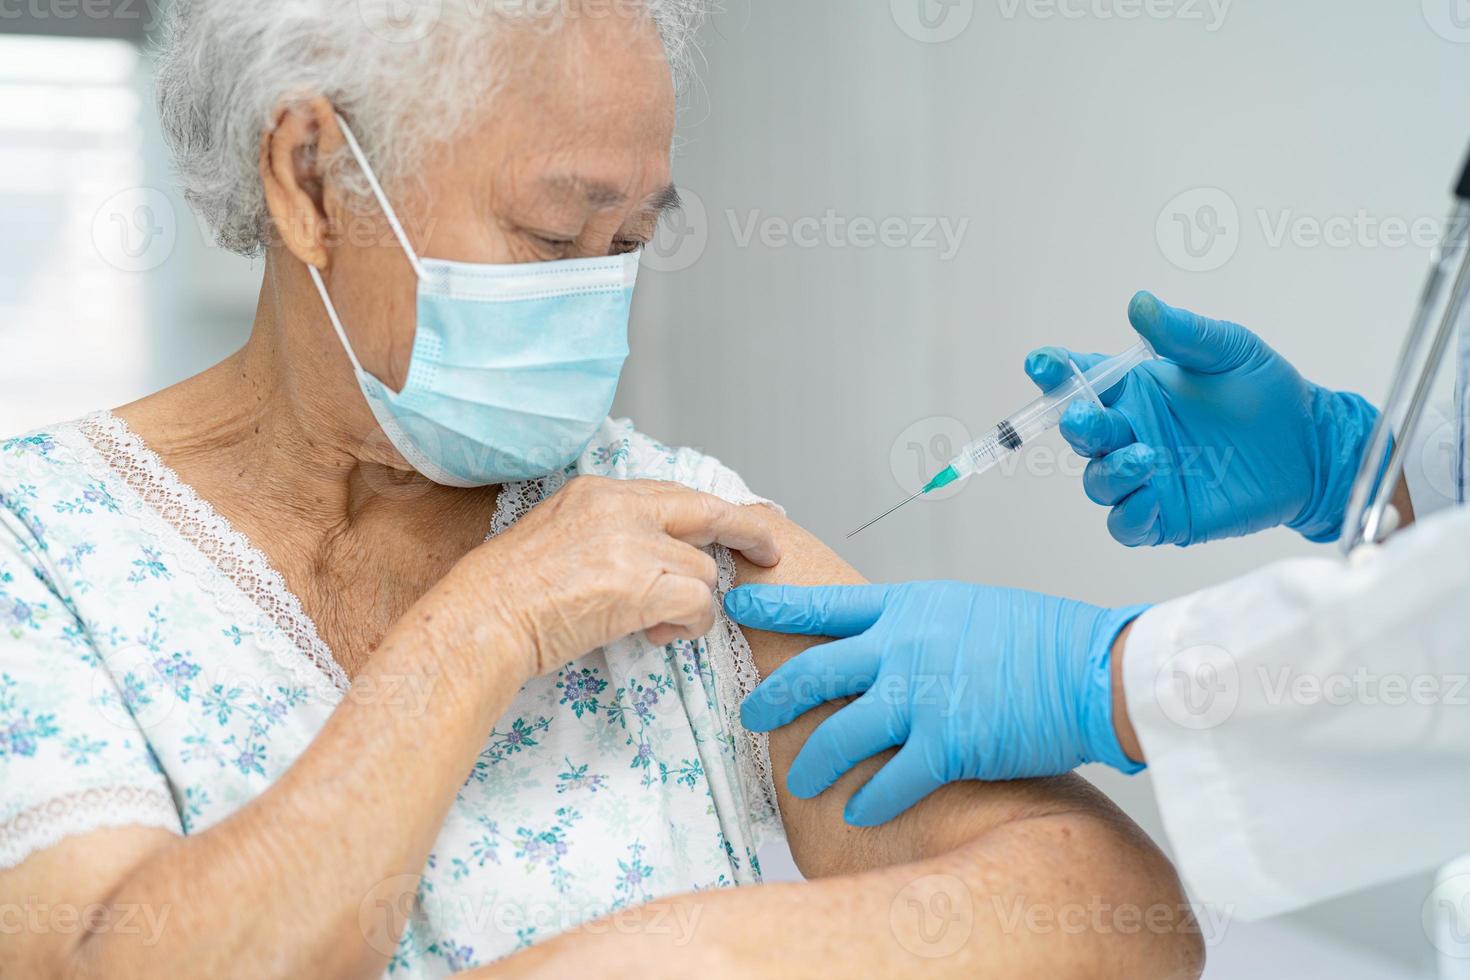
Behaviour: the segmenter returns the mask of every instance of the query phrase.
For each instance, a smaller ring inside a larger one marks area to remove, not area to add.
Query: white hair
[[[413,171],[423,147],[451,138],[470,114],[483,106],[504,76],[511,52],[486,43],[512,26],[553,25],[573,10],[634,10],[653,19],[677,83],[686,81],[695,50],[694,35],[712,0],[417,0],[408,19],[394,19],[402,0],[176,0],[170,7],[156,55],[158,101],[163,131],[171,147],[185,197],[211,225],[221,246],[248,256],[260,253],[272,232],[258,171],[259,142],[276,108],[294,96],[325,95],[353,124],[354,132],[383,182],[390,183]]]

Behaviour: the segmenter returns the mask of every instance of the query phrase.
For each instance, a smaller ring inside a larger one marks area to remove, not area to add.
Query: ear
[[[329,265],[334,217],[338,212],[336,195],[329,190],[324,163],[346,144],[332,104],[322,96],[278,106],[260,142],[259,169],[268,208],[280,243],[304,264],[324,269]]]

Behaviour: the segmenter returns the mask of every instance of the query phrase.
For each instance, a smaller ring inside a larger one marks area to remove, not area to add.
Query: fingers
[[[1135,330],[1151,343],[1157,353],[1186,368],[1204,373],[1223,373],[1241,366],[1260,353],[1265,345],[1253,333],[1234,323],[1210,319],[1188,311],[1168,306],[1145,290],[1134,296],[1129,306],[1128,317]]]
[[[654,588],[660,591],[666,590],[677,579],[690,579],[704,586],[704,605],[709,611],[709,617],[703,616],[703,609],[690,608],[690,619],[662,623],[645,631],[646,639],[653,645],[660,646],[682,639],[694,639],[707,633],[713,626],[714,606],[713,595],[718,586],[718,565],[714,558],[702,550],[671,538],[663,538],[654,546],[655,556],[665,575]],[[693,590],[670,601],[694,601]],[[682,582],[677,587],[683,589]]]
[[[732,589],[725,597],[725,611],[736,623],[755,629],[802,635],[841,637],[853,636],[869,629],[882,614],[889,587],[880,585],[812,587],[753,585]]]
[[[698,580],[706,584],[711,593],[718,588],[719,570],[717,561],[704,550],[671,538],[662,538],[653,547],[653,555],[664,572]]]
[[[666,534],[697,547],[719,544],[740,552],[753,563],[766,567],[779,563],[780,551],[764,508],[737,506],[712,495],[670,485],[671,489],[657,491],[659,520]]]
[[[1107,358],[1101,354],[1083,354],[1070,351],[1065,348],[1052,346],[1040,348],[1028,355],[1025,364],[1026,373],[1043,392],[1050,391],[1074,376],[1069,359],[1075,362],[1079,370],[1085,372]],[[1124,391],[1127,380],[1127,376],[1098,396],[1105,405],[1112,405]]]
[[[908,725],[892,699],[871,690],[821,723],[807,741],[790,767],[787,780],[788,788],[798,798],[810,798],[826,790],[854,765],[886,749],[903,743],[908,736]]]
[[[663,645],[676,639],[693,639],[711,632],[715,624],[715,609],[713,596],[709,585],[701,579],[668,573],[664,573],[655,584],[646,612],[645,621],[656,625],[648,628],[645,634],[648,640],[655,645]]]
[[[1087,464],[1083,476],[1083,486],[1088,497],[1099,505],[1112,506],[1147,483],[1158,467],[1158,457],[1151,448],[1141,443],[1134,443]]]
[[[1162,544],[1164,538],[1161,507],[1157,491],[1151,486],[1145,486],[1125,498],[1110,511],[1107,521],[1109,532],[1120,543],[1129,547],[1152,546]]]
[[[691,634],[688,628],[668,624],[661,624],[644,631],[644,638],[651,646],[660,647],[682,640],[692,640],[703,634]]]
[[[864,692],[872,685],[879,667],[880,654],[875,645],[865,642],[859,637],[813,647],[788,661],[771,674],[741,705],[741,724],[753,731],[768,731],[782,727],[812,708],[827,701]]]
[[[913,806],[945,783],[932,764],[924,741],[911,737],[899,751],[847,804],[844,814],[847,822],[856,826],[877,826],[887,822]]]
[[[1137,441],[1132,425],[1123,413],[1111,408],[1101,409],[1092,403],[1078,401],[1069,406],[1062,416],[1060,427],[1061,434],[1079,455],[1095,458],[1104,456]]]

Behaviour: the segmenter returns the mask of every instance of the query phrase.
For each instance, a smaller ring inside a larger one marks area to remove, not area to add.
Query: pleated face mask
[[[418,257],[352,132],[338,116],[346,140],[417,276],[417,325],[406,380],[397,393],[361,367],[316,267],[308,267],[332,324],[351,361],[363,395],[387,438],[409,464],[435,483],[461,488],[523,480],[560,470],[579,457],[610,410],[627,352],[629,314],[640,254],[519,264],[474,264]]]

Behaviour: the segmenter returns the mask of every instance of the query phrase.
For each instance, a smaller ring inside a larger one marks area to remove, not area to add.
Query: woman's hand
[[[748,560],[768,568],[779,561],[779,551],[762,507],[743,507],[671,483],[577,477],[529,513],[512,528],[469,553],[450,574],[454,594],[479,614],[488,598],[495,614],[489,621],[510,624],[527,642],[530,676],[542,674],[610,642],[645,629],[649,641],[656,644],[699,637],[713,628],[718,570],[715,560],[701,548],[717,543],[742,552]],[[464,624],[476,632],[481,622]]]

